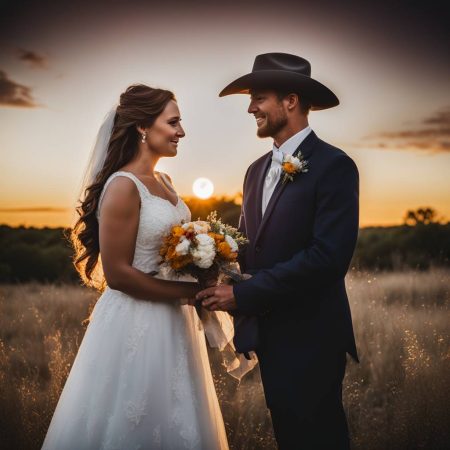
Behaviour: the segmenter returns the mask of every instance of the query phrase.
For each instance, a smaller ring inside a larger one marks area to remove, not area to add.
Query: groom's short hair
[[[304,96],[301,93],[293,91],[287,90],[275,90],[276,94],[279,101],[280,101],[284,98],[290,94],[295,94],[298,96],[299,100],[300,109],[303,114],[308,115],[312,105],[310,101]]]

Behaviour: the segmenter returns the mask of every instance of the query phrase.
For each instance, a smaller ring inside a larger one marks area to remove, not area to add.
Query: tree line
[[[450,266],[450,223],[443,223],[432,208],[422,208],[414,211],[406,211],[403,225],[390,227],[370,227],[360,229],[357,244],[351,265],[352,268],[359,270],[401,270],[409,268],[424,270],[434,266]],[[0,224],[0,283],[10,283],[34,281],[51,282],[80,282],[72,263],[73,248],[67,238],[69,230],[61,228],[41,228],[12,227]],[[192,212],[192,219],[205,219],[211,210],[216,210],[224,222],[237,227],[241,207],[233,199],[217,198],[206,201],[191,198],[186,200]]]

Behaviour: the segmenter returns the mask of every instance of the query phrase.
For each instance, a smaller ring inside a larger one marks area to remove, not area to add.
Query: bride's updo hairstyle
[[[128,163],[137,155],[139,134],[137,126],[146,128],[152,125],[156,119],[163,111],[170,100],[175,100],[174,94],[170,91],[152,88],[141,84],[129,86],[120,97],[120,103],[117,107],[105,162],[92,184],[88,186],[79,201],[80,205],[76,209],[79,216],[69,236],[75,249],[74,264],[84,283],[102,290],[105,282],[102,270],[99,267],[99,226],[96,214],[101,193],[106,182],[110,175],[117,171]]]

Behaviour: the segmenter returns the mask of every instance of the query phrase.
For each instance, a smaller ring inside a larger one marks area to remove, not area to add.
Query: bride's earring
[[[146,132],[143,132],[141,136],[142,136],[141,139],[141,143],[145,143],[146,139]]]

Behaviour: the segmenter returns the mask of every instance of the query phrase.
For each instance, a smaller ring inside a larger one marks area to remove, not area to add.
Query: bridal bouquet
[[[231,276],[234,272],[232,268],[237,259],[239,248],[247,242],[245,238],[236,228],[225,224],[217,217],[217,213],[213,212],[208,216],[206,221],[195,221],[183,223],[173,226],[169,235],[164,238],[163,244],[160,250],[160,254],[163,259],[162,263],[178,274],[183,275],[190,275],[197,279],[204,286],[208,280],[216,279],[221,272]]]

